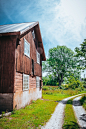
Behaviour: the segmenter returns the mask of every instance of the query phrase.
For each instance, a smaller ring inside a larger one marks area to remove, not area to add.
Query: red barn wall
[[[42,79],[42,63],[41,54],[40,57],[40,64],[37,64],[36,53],[36,46],[32,36],[31,30],[30,32],[20,39],[20,46],[19,44],[16,48],[16,37],[12,36],[2,37],[0,37],[0,94],[0,112],[2,109],[5,110],[7,109],[8,111],[14,109],[12,108],[16,108],[18,109],[25,106],[25,105],[29,104],[31,100],[35,100],[42,97],[42,90],[39,89],[41,88],[36,88],[36,76],[40,76],[40,79]],[[23,91],[23,73],[28,74],[29,76],[29,90],[25,91]],[[30,58],[24,55],[24,37],[30,44]],[[32,58],[34,61],[34,77],[32,74]]]
[[[22,82],[23,78],[23,74],[21,73],[16,72],[15,81],[15,92],[13,96],[13,110],[15,108],[20,109],[18,108],[24,107],[28,104],[33,100],[35,100],[42,97],[42,89],[38,88],[36,88],[36,77],[31,77],[29,74],[29,90],[27,90],[23,91],[22,87],[23,89],[23,80]],[[40,79],[42,79],[41,77]]]
[[[14,88],[14,79],[15,65],[15,50],[16,46],[15,41],[15,37],[11,36],[6,36],[8,37],[0,37],[0,93],[12,93]]]
[[[16,53],[16,71],[21,73],[30,74],[31,76],[32,72],[32,60],[31,59],[35,60],[34,61],[34,75],[38,76],[42,76],[42,59],[40,62],[40,64],[37,64],[36,53],[36,48],[35,43],[33,39],[31,31],[19,40],[22,40],[20,41],[20,45],[17,46]],[[30,44],[30,58],[24,55],[24,37]],[[41,59],[41,55],[40,58]]]

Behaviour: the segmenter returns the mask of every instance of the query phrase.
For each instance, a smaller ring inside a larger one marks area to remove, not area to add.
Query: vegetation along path
[[[64,99],[61,101],[59,103],[56,107],[54,113],[53,113],[51,118],[50,119],[46,124],[46,125],[41,128],[42,129],[62,129],[63,122],[64,116],[64,109],[66,104],[68,100],[74,97],[77,97],[78,95],[82,95],[80,94],[70,97],[69,97],[65,99]]]
[[[81,96],[77,97],[73,100],[73,108],[77,119],[78,123],[82,129],[86,129],[86,112],[82,106],[80,105],[80,101],[79,101],[81,98]]]

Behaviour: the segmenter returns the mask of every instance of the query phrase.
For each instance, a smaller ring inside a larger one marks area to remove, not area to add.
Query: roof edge
[[[35,26],[40,23],[38,21],[32,24],[31,26],[28,27],[29,28],[23,29],[20,31],[20,35],[24,34],[25,32],[33,28]],[[24,30],[24,31],[23,30]],[[23,31],[23,32],[22,31]]]

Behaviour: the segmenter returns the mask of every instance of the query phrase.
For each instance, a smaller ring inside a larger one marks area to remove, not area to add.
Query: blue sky
[[[55,47],[58,45],[65,45],[73,50],[74,50],[75,47],[79,47],[82,42],[86,39],[86,0],[20,0],[22,1],[14,0],[0,0],[0,25],[7,24],[15,23],[30,22],[35,21],[39,21],[41,32],[42,37],[46,56],[48,56],[48,50],[53,47]]]

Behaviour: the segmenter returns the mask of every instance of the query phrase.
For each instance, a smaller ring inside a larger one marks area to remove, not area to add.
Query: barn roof
[[[14,24],[0,25],[0,36],[16,35],[20,36],[18,37],[20,38],[26,34],[27,32],[33,28],[35,29],[35,33],[38,40],[39,46],[43,48],[43,55],[42,53],[43,57],[43,60],[46,60],[44,49],[42,40],[41,35],[39,24],[39,22],[28,22],[26,23],[20,23]]]
[[[37,22],[27,22],[29,23],[24,23],[10,24],[4,25],[0,25],[0,33],[7,33],[16,32],[20,32],[21,34],[26,31],[26,30],[31,28],[36,25]]]

